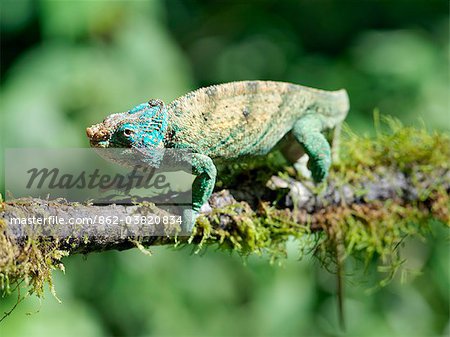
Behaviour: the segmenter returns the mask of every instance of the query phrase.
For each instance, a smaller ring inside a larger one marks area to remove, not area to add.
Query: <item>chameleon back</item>
[[[221,157],[232,158],[251,155],[262,155],[268,153],[286,133],[290,131],[297,120],[307,113],[318,114],[322,115],[327,128],[333,128],[344,120],[349,108],[348,98],[345,90],[333,91],[325,91],[288,83],[267,81],[243,81],[223,84],[199,89],[179,98],[168,105],[169,127],[165,143],[166,147],[185,147],[190,149],[194,152],[202,153],[213,158]]]

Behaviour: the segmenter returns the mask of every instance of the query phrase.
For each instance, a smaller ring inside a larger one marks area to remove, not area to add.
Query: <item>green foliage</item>
[[[337,170],[342,173],[356,171],[361,175],[371,171],[377,166],[383,166],[397,168],[401,171],[408,174],[415,170],[427,173],[438,168],[445,169],[449,169],[450,162],[446,159],[450,157],[450,139],[447,134],[434,131],[430,132],[425,129],[425,127],[420,128],[403,126],[399,120],[391,117],[382,117],[382,123],[380,123],[380,117],[376,111],[375,116],[376,139],[375,143],[372,136],[359,136],[347,128],[348,135],[342,150],[341,159],[335,166],[337,166]]]
[[[190,1],[95,1],[67,2],[22,0],[0,2],[0,25],[2,40],[0,111],[2,147],[88,147],[83,128],[113,112],[117,112],[155,96],[169,100],[199,86],[237,79],[266,79],[283,80],[326,89],[347,88],[352,104],[348,122],[355,132],[373,132],[372,111],[377,107],[385,114],[397,117],[409,125],[422,118],[430,129],[449,130],[448,109],[448,4],[444,1],[259,1],[255,3]],[[334,277],[308,261],[297,261],[299,243],[282,242],[280,254],[289,253],[283,268],[269,267],[266,257],[249,256],[244,266],[240,258],[216,252],[205,244],[200,258],[184,250],[174,252],[162,247],[151,248],[155,256],[149,258],[137,251],[92,254],[88,258],[73,256],[65,260],[67,275],[55,273],[58,295],[65,302],[61,306],[49,296],[41,303],[31,296],[0,326],[0,336],[29,336],[69,335],[80,336],[126,335],[139,336],[234,335],[259,336],[338,335],[333,289]],[[443,226],[434,226],[434,237],[425,244],[420,240],[403,240],[403,267],[422,271],[421,276],[410,273],[407,284],[392,283],[372,297],[362,291],[368,287],[347,283],[346,304],[349,334],[357,336],[397,336],[440,335],[447,332],[449,315],[448,230]],[[368,152],[362,151],[358,141],[372,154],[383,152],[368,147],[370,139],[363,137],[345,147],[361,164],[361,170],[371,163]],[[236,233],[238,246],[247,251],[268,242],[266,230],[248,242],[244,227]],[[417,153],[423,155],[421,169],[426,170],[425,160],[436,160],[443,146],[430,131],[424,139],[431,151]],[[379,245],[363,240],[361,247],[347,241],[347,250],[365,253],[375,245],[374,256],[402,233],[395,233]],[[395,157],[402,145],[391,144],[387,133],[384,144],[389,155],[387,164],[398,162]],[[368,226],[359,223],[348,238],[369,237]],[[11,296],[0,299],[0,311],[9,311],[18,298]],[[263,223],[276,230],[279,219],[268,206],[269,219]],[[403,235],[417,229],[421,233],[428,228],[406,224]],[[378,232],[380,241],[392,226],[389,221]],[[403,210],[397,205],[394,218],[400,220]],[[312,238],[307,247],[317,244],[313,236],[305,235],[303,241]],[[407,151],[414,154],[418,143],[413,142]],[[344,162],[340,164],[357,171],[354,163]],[[236,245],[225,237],[223,242],[229,247]],[[402,137],[416,136],[404,130]],[[425,137],[424,130],[420,129],[418,137]],[[286,235],[282,227],[279,238]]]

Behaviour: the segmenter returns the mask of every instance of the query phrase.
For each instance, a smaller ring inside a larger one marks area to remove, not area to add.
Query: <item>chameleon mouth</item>
[[[90,141],[90,143],[91,147],[104,148],[108,147],[111,134],[110,133],[108,129],[106,129],[101,123],[99,124],[93,125],[90,127],[86,128],[86,134]]]
[[[109,146],[109,141],[93,141],[91,140],[90,142],[90,146],[96,148],[108,148]]]

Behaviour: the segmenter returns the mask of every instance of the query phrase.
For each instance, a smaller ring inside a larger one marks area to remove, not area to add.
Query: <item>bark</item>
[[[316,187],[309,181],[302,182],[289,178],[281,178],[273,175],[266,184],[258,184],[254,179],[240,180],[248,182],[213,193],[208,204],[202,208],[202,213],[212,220],[213,210],[222,209],[239,202],[257,214],[261,202],[276,203],[276,208],[300,211],[313,216],[330,207],[345,205],[364,204],[391,199],[403,204],[414,204],[417,200],[426,205],[428,196],[422,192],[438,188],[450,192],[450,171],[446,169],[437,169],[426,174],[418,172],[408,174],[388,168],[378,168],[377,173],[369,172],[367,177],[359,178],[357,183],[342,182],[331,178],[325,188]],[[11,218],[41,218],[66,219],[91,219],[92,223],[85,223],[74,226],[53,224],[39,227],[33,234],[42,237],[58,237],[60,247],[72,253],[87,253],[112,249],[122,250],[136,247],[136,240],[145,245],[174,244],[174,237],[160,235],[169,227],[149,223],[136,226],[127,226],[117,221],[138,215],[150,216],[155,215],[164,216],[169,214],[150,204],[124,205],[95,205],[72,203],[61,200],[50,200],[23,198],[3,203],[0,218],[5,221],[8,236],[14,238],[16,242],[24,242],[30,234],[30,226],[12,222]],[[210,223],[219,228],[229,228],[233,226],[233,217],[223,214]],[[179,236],[177,240],[186,241],[189,236]],[[322,229],[313,225],[312,230]]]

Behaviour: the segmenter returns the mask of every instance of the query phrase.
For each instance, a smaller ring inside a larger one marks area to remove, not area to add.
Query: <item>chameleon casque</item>
[[[151,158],[152,149],[172,148],[190,150],[189,160],[192,167],[192,173],[195,177],[192,188],[192,208],[195,218],[202,205],[207,201],[213,191],[217,172],[215,163],[233,163],[241,157],[264,155],[271,151],[288,132],[301,145],[309,158],[308,164],[315,182],[321,182],[326,178],[331,162],[331,148],[323,132],[331,129],[335,129],[335,137],[350,107],[346,90],[324,91],[290,83],[267,81],[239,81],[205,87],[189,93],[166,105],[160,100],[154,99],[138,105],[127,112],[112,114],[102,122],[85,129],[92,147],[110,147],[143,148],[149,156],[149,165],[153,165]]]

